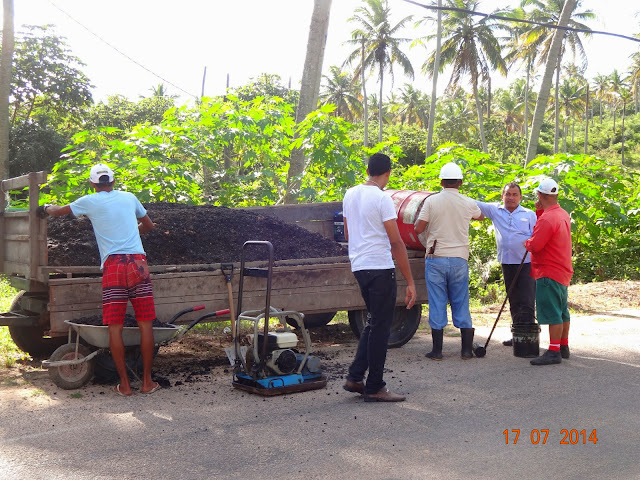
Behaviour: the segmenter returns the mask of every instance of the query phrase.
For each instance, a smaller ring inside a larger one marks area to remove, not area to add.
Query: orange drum
[[[392,197],[397,215],[397,223],[401,237],[408,249],[426,250],[425,246],[423,245],[415,232],[414,225],[418,215],[427,197],[433,194],[433,192],[429,192],[405,190],[385,190],[385,192]]]

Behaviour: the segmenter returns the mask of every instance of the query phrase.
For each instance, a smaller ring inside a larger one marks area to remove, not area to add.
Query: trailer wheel
[[[56,367],[49,367],[48,372],[51,379],[58,387],[67,390],[76,389],[82,387],[92,378],[94,369],[93,358],[83,363],[76,365],[72,365]],[[76,357],[76,343],[68,343],[56,349],[49,360],[54,361],[73,360],[77,358],[83,358],[89,355],[91,352],[88,347],[81,344],[78,345],[78,356]]]
[[[328,324],[335,316],[338,312],[322,312],[324,313],[309,314],[305,314],[304,319],[305,328],[315,328],[322,327]],[[297,327],[297,324],[293,321],[286,320],[288,324],[293,327]]]
[[[388,346],[391,348],[397,348],[402,346],[410,340],[418,329],[421,318],[422,304],[416,304],[409,310],[401,306],[397,306],[394,313],[394,319],[391,327],[391,331]],[[354,334],[359,338],[366,324],[367,318],[367,310],[355,310],[348,312],[349,324]]]
[[[48,357],[58,348],[67,342],[67,336],[57,337],[44,337],[44,328],[37,326],[24,327],[13,325],[8,328],[13,341],[20,350],[29,354],[33,357]],[[38,313],[26,311],[20,306],[20,300],[26,292],[21,290],[14,299],[10,307],[10,311],[15,312],[22,312],[28,315],[38,315]]]

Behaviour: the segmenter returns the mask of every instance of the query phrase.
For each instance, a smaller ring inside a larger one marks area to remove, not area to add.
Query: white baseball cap
[[[541,193],[545,194],[554,195],[558,195],[559,191],[558,185],[553,179],[549,178],[545,178],[540,182],[538,186],[535,190]]]
[[[100,163],[93,166],[90,171],[90,180],[92,183],[99,184],[101,176],[108,176],[108,183],[113,182],[114,178],[114,174],[111,168],[104,164]]]

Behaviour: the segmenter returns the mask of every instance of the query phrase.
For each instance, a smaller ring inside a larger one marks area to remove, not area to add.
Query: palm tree
[[[434,61],[434,68],[432,72],[432,84],[431,101],[429,117],[428,136],[426,150],[426,157],[429,157],[431,154],[433,135],[435,120],[435,116],[437,97],[437,87],[438,75],[440,68],[441,47],[442,31],[442,0],[438,0],[437,27],[436,35],[437,35],[435,56]]]
[[[511,90],[503,89],[497,89],[494,99],[497,106],[496,111],[504,123],[507,133],[522,133],[523,122],[522,111],[522,104],[519,103],[517,98],[513,95]]]
[[[562,45],[566,32],[556,29],[546,55],[546,66],[535,109],[531,131],[531,136],[529,140],[525,162],[527,163],[533,159],[537,152],[538,143],[540,130],[544,119],[545,108],[548,100],[551,87],[553,74],[562,49]],[[578,4],[578,0],[566,0],[562,9],[557,25],[561,27],[565,26],[569,23],[571,15]]]
[[[524,107],[523,129],[525,141],[528,141],[529,118],[531,89],[531,77],[536,59],[538,55],[538,50],[535,44],[528,41],[528,37],[529,27],[525,24],[518,23],[510,28],[509,32],[511,36],[506,44],[507,52],[505,56],[505,60],[512,65],[517,62],[524,63],[526,71],[526,84],[523,91],[522,100]],[[526,19],[528,14],[521,7],[503,12],[511,17]]]
[[[14,47],[14,7],[13,0],[3,0],[3,14],[2,49],[0,63],[0,180],[8,178],[9,173],[9,98],[11,91],[12,68]],[[4,199],[0,199],[0,203],[4,205]]]
[[[585,86],[580,84],[579,80],[571,79],[565,79],[563,83],[560,86],[558,94],[559,103],[564,115],[565,121],[572,121],[572,128],[575,117],[580,118],[584,110],[585,98]],[[565,122],[564,150],[565,154],[567,150],[567,126]],[[573,149],[573,132],[571,146]]]
[[[621,76],[617,69],[614,69],[612,73],[608,76],[608,96],[612,99],[613,113],[613,132],[615,136],[616,119],[617,109],[620,99],[620,93],[622,89],[627,87],[626,79]]]
[[[640,89],[640,51],[631,55],[632,63],[629,72],[629,76],[628,78],[631,83],[631,88],[633,96],[634,105],[635,113],[638,114],[638,105],[639,101],[638,97],[638,93]]]
[[[609,84],[609,79],[607,75],[597,74],[593,79],[593,86],[595,95],[599,102],[599,110],[600,124],[602,124],[602,105],[604,102],[608,92]]]
[[[378,110],[383,111],[382,106],[384,75],[385,71],[389,73],[393,82],[394,74],[393,68],[397,63],[406,75],[413,79],[414,71],[409,59],[400,47],[404,43],[408,43],[410,39],[397,37],[398,32],[411,20],[413,16],[408,16],[399,21],[395,26],[391,26],[390,19],[390,9],[388,5],[388,0],[363,0],[366,5],[355,10],[355,14],[348,21],[358,24],[358,28],[352,31],[352,39],[346,43],[354,45],[355,49],[348,57],[345,63],[350,64],[358,62],[355,72],[355,77],[360,76],[363,70],[377,71],[379,85]],[[378,141],[382,141],[382,115],[379,115],[379,130]],[[362,55],[362,43],[364,39],[364,55]]]
[[[428,123],[429,100],[423,93],[416,89],[410,84],[405,84],[400,93],[400,98],[398,104],[398,119],[401,123],[414,124],[424,128]]]
[[[574,59],[577,52],[582,61],[583,70],[587,64],[587,57],[578,32],[566,31],[557,62],[556,71],[555,121],[554,152],[558,152],[558,130],[560,106],[558,97],[560,82],[561,64],[567,45],[572,52]],[[539,22],[556,23],[564,5],[564,0],[523,0],[522,5],[535,5],[534,9],[530,16]],[[548,29],[538,26],[534,26],[530,33],[533,42],[542,48],[541,58],[545,59],[554,33]],[[568,26],[588,30],[588,26],[575,20],[589,20],[595,18],[595,14],[589,10],[580,13],[574,10],[569,20]],[[581,0],[577,1],[576,8],[580,6]]]
[[[625,163],[625,129],[626,107],[627,103],[632,100],[632,94],[630,90],[626,88],[622,88],[619,92],[619,95],[622,101],[623,106],[622,109],[622,133],[621,138],[621,162],[623,166]]]
[[[326,84],[320,95],[320,101],[322,105],[333,104],[337,107],[333,114],[345,119],[351,121],[360,115],[362,108],[362,102],[358,96],[360,86],[358,82],[353,82],[350,74],[341,70],[338,66],[330,66],[330,76],[325,75],[322,77],[326,80]]]
[[[471,106],[467,95],[462,88],[456,87],[447,89],[444,95],[439,99],[436,117],[433,120],[434,124],[438,119],[438,129],[442,138],[452,142],[469,144],[471,139],[470,133],[473,129],[475,135],[477,128],[477,122],[473,121],[474,113],[474,108]]]
[[[522,135],[526,142],[528,139],[528,127],[529,113],[535,108],[536,94],[531,91],[529,83],[530,76],[528,72],[528,79],[518,79],[511,83],[509,86],[510,93],[516,102],[516,109],[522,117]]]
[[[501,48],[493,30],[503,27],[487,17],[477,20],[470,14],[459,11],[447,11],[443,19],[443,40],[440,63],[440,72],[446,65],[451,65],[453,69],[448,87],[458,86],[463,76],[469,75],[476,105],[479,132],[483,151],[487,152],[488,148],[484,133],[482,111],[479,95],[479,82],[488,80],[492,69],[506,75],[507,71],[507,66],[501,55]],[[478,5],[476,0],[447,0],[447,7],[475,11]],[[431,55],[423,67],[426,72],[432,71],[435,67],[435,56]]]
[[[570,8],[565,26],[581,29],[589,30],[589,27],[580,21],[585,20],[592,20],[596,16],[589,10],[582,12],[575,12],[576,8],[580,6],[581,0],[526,0],[522,0],[521,4],[523,8],[533,5],[533,10],[529,12],[527,19],[541,23],[559,24],[561,15],[568,3]],[[567,46],[575,58],[577,53],[581,59],[583,66],[586,67],[587,59],[579,32],[568,31],[560,31],[561,35],[558,57],[555,58],[556,86],[556,96],[559,91],[561,64]],[[558,30],[534,24],[527,33],[528,42],[536,46],[540,53],[539,58],[539,64],[545,63],[549,68],[549,55],[555,34]],[[555,134],[554,149],[557,153],[558,143],[559,108],[557,95],[555,101],[556,106],[555,113]],[[545,112],[542,105],[540,112]]]
[[[296,110],[296,123],[302,122],[308,114],[317,108],[321,80],[322,68],[332,0],[314,0],[314,6],[311,19],[304,66],[303,70],[299,100]],[[301,149],[296,149],[291,153],[289,168],[287,174],[287,187],[283,199],[284,203],[296,203],[297,195],[305,169],[306,160]]]

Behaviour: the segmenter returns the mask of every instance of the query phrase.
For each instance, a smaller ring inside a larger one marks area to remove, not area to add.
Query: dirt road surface
[[[566,479],[606,478],[637,479],[640,414],[640,310],[572,317],[571,358],[556,366],[534,367],[499,342],[511,334],[501,325],[494,334],[485,358],[462,361],[459,356],[459,337],[445,336],[444,362],[432,362],[423,356],[430,347],[430,336],[422,329],[406,346],[388,353],[386,379],[391,389],[407,395],[407,402],[395,404],[369,404],[342,389],[344,374],[355,349],[355,341],[321,345],[318,349],[330,381],[325,389],[277,397],[265,398],[232,389],[229,367],[222,365],[168,378],[169,386],[149,396],[138,394],[126,399],[113,394],[108,385],[90,384],[76,391],[61,390],[51,383],[46,371],[18,369],[3,373],[0,398],[0,478],[5,479],[319,479],[530,479],[559,477]],[[484,342],[491,326],[477,328],[476,338]],[[161,351],[157,360],[162,370],[162,358],[173,353]],[[541,346],[547,346],[546,326],[541,335]]]

